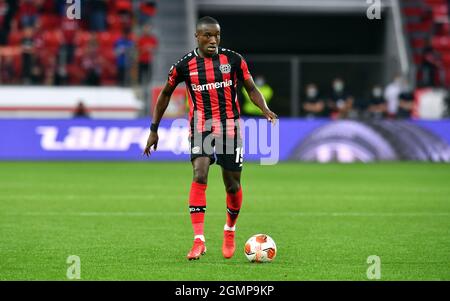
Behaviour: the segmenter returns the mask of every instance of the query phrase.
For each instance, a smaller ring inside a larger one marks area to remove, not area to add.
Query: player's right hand
[[[270,110],[268,109],[263,112],[264,116],[268,119],[267,120],[273,124],[275,124],[277,119],[278,119],[278,118],[277,114],[276,114]]]
[[[150,132],[149,137],[147,141],[147,144],[144,150],[143,155],[150,156],[151,154],[150,150],[153,145],[153,150],[156,151],[159,138],[157,133],[153,132]]]

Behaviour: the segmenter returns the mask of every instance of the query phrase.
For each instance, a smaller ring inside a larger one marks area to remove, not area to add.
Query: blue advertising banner
[[[335,121],[325,120],[282,119],[274,126],[263,119],[244,119],[241,124],[241,131],[244,137],[244,161],[260,161],[264,164],[273,164],[279,161],[292,160],[328,162],[332,161],[345,162],[368,162],[382,160],[450,161],[450,120],[430,121],[357,121],[347,120]],[[189,160],[189,128],[187,120],[181,119],[173,120],[165,119],[160,123],[158,150],[152,154],[150,159],[146,159],[142,154],[149,134],[149,119],[117,120],[98,120],[84,119],[62,120],[12,120],[0,120],[0,160],[160,160],[166,161],[179,160]]]

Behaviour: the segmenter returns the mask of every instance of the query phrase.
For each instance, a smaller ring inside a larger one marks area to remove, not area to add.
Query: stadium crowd
[[[450,86],[450,0],[410,0],[401,2],[405,28],[405,32],[408,36],[410,43],[413,60],[417,67],[417,82],[419,87],[437,87]]]
[[[139,7],[135,8],[131,0],[81,0],[82,18],[73,20],[66,17],[68,5],[66,1],[54,0],[0,0],[0,83],[5,84],[66,85],[128,85],[132,82],[150,81],[150,72],[153,54],[158,45],[157,39],[152,33],[152,21],[157,9],[155,1],[145,0],[140,2]],[[135,32],[134,28],[139,28],[141,32]]]
[[[310,83],[306,86],[302,103],[302,116],[309,118],[314,118],[329,117],[333,119],[350,118],[364,118],[377,119],[388,118],[392,119],[397,118],[410,118],[412,114],[414,95],[413,91],[409,86],[406,80],[400,76],[396,76],[394,80],[385,87],[381,85],[374,85],[372,89],[370,97],[362,98],[355,98],[351,92],[347,88],[343,79],[338,77],[333,80],[331,87],[331,92],[327,94],[321,93],[318,87],[315,83]]]

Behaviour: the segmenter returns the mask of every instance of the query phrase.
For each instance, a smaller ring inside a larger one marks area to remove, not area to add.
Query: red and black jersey
[[[228,119],[238,119],[240,114],[239,104],[237,100],[237,80],[244,81],[251,77],[247,64],[241,55],[233,51],[223,48],[219,48],[218,53],[210,58],[203,58],[198,55],[198,48],[187,54],[175,64],[170,69],[168,80],[169,85],[174,87],[183,81],[185,82],[189,101],[190,109],[189,119],[192,127],[193,125],[193,117],[196,116],[196,129],[201,132],[205,129],[205,121],[211,120],[213,123],[220,122],[224,123]]]

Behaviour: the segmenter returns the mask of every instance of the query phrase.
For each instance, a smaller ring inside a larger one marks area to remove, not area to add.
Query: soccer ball
[[[265,234],[256,234],[249,238],[245,244],[245,249],[244,247],[245,254],[247,258],[250,262],[255,262],[259,263],[270,262],[276,257],[277,251],[276,244],[272,238]]]

